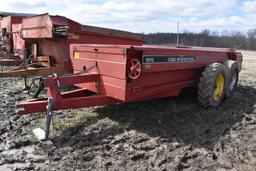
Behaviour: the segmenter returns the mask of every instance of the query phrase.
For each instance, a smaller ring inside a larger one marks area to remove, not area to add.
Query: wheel
[[[33,78],[28,88],[28,92],[29,96],[34,97],[32,98],[37,98],[41,91],[44,89],[43,82],[42,78]]]
[[[235,90],[236,89],[239,77],[239,72],[238,65],[236,61],[229,60],[224,63],[226,71],[225,70],[226,74],[226,82],[225,93],[225,97],[229,98],[230,97],[231,97]]]
[[[132,58],[133,59],[129,59],[127,63],[127,74],[130,79],[134,80],[138,78],[139,78],[139,77],[141,74],[141,70],[142,70],[140,61],[138,59]]]
[[[215,107],[219,105],[222,101],[225,93],[225,84],[226,80],[225,73],[225,66],[222,64],[218,63],[214,63],[207,66],[201,76],[200,81],[198,85],[198,99],[200,104],[205,107]]]

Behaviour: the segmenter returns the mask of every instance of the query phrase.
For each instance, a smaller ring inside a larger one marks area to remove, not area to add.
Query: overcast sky
[[[256,28],[256,0],[0,0],[0,11],[34,13],[39,13],[37,14],[48,12],[53,15],[62,15],[84,24],[120,29],[136,32],[144,33],[155,32],[176,32],[177,21],[179,21],[181,30],[193,31],[198,32],[204,29],[209,29],[213,31],[220,31],[229,30],[246,32],[249,29]]]

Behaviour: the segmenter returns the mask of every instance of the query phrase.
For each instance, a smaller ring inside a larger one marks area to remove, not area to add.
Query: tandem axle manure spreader
[[[52,111],[79,108],[102,105],[140,101],[179,95],[182,89],[187,87],[194,86],[198,86],[198,101],[205,107],[215,107],[219,105],[225,97],[230,97],[236,88],[240,71],[242,67],[242,54],[231,49],[191,47],[174,47],[135,45],[108,45],[70,44],[70,55],[73,68],[73,74],[69,75],[59,76],[55,74],[50,77],[44,78],[43,82],[46,89],[48,97],[44,99],[38,99],[16,103],[17,114],[22,115],[41,112],[46,112],[46,131],[45,138],[48,138]],[[61,93],[61,88],[70,84],[78,88],[75,90]]]

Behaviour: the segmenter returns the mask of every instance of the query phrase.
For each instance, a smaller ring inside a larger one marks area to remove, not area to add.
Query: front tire
[[[222,101],[225,93],[225,84],[226,80],[225,73],[225,67],[223,64],[219,63],[214,63],[207,66],[202,74],[198,87],[198,99],[200,104],[205,107],[215,107],[219,105]]]

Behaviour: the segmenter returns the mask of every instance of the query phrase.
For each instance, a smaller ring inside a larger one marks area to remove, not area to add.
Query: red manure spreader
[[[55,73],[60,74],[69,73],[73,73],[73,67],[71,62],[70,51],[69,49],[71,44],[97,44],[140,45],[144,44],[142,35],[137,34],[124,31],[110,29],[90,26],[81,24],[62,16],[52,16],[48,14],[42,14],[24,18],[19,18],[18,23],[14,22],[9,22],[9,26],[13,28],[14,31],[7,34],[13,38],[13,44],[9,42],[8,47],[13,46],[14,52],[18,51],[20,54],[16,60],[12,59],[12,64],[16,63],[18,67],[4,72],[0,72],[0,77],[23,77],[40,76],[40,77]],[[33,96],[36,97],[42,86],[41,81],[39,81],[38,89]],[[31,85],[37,82],[38,78],[35,78]],[[17,19],[16,17],[7,17],[7,19]],[[2,60],[0,62],[7,64],[6,60]],[[17,20],[10,20],[13,21]]]
[[[0,73],[0,77],[31,76],[36,75],[41,73],[46,75],[50,73],[58,72],[65,73],[72,72],[72,67],[69,55],[69,46],[71,43],[98,44],[120,44],[143,45],[143,39],[141,35],[133,33],[122,31],[84,25],[78,23],[62,16],[51,16],[48,14],[42,14],[24,18],[21,17],[11,16],[3,18],[1,22],[2,36],[4,40],[3,45],[10,56],[22,57],[18,61],[27,60],[27,63],[32,64],[23,70],[16,70],[9,72]],[[18,50],[21,54],[15,54]],[[25,52],[26,59],[23,59],[24,54]],[[10,55],[12,51],[12,55]]]
[[[48,138],[49,132],[49,124],[51,120],[52,112],[56,110],[71,109],[93,106],[140,101],[179,95],[182,89],[187,87],[194,86],[198,86],[198,101],[205,107],[215,107],[219,105],[225,97],[230,97],[236,88],[240,71],[242,67],[242,54],[232,49],[189,47],[173,47],[157,46],[135,45],[107,45],[71,44],[69,50],[74,74],[61,76],[55,75],[43,79],[44,86],[47,90],[48,97],[44,99],[38,99],[16,103],[17,110],[17,114],[21,115],[42,112],[46,112],[46,133],[45,137]],[[61,87],[72,85],[77,86],[76,90],[61,93]]]

